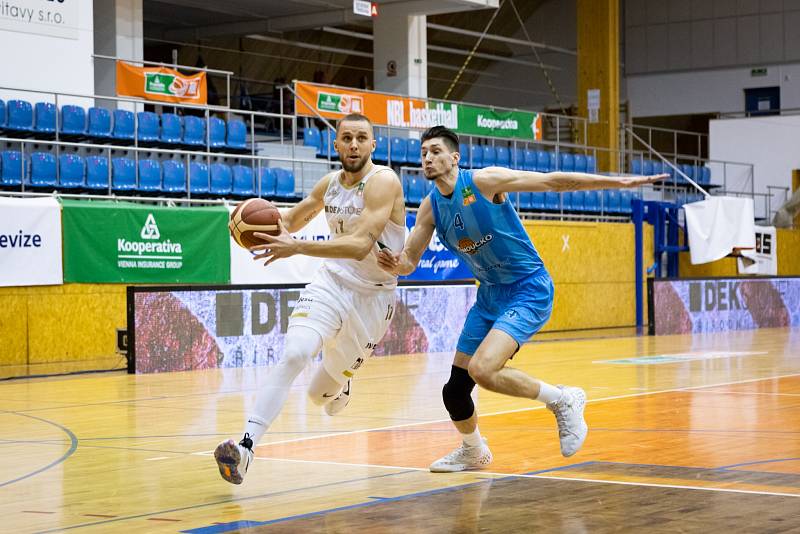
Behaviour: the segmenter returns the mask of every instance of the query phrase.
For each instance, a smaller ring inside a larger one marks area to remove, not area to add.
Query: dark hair
[[[370,126],[371,130],[373,126],[372,123],[368,117],[362,114],[358,113],[351,113],[340,119],[337,123],[336,132],[338,136],[338,134],[340,125],[344,122],[347,121],[362,122],[360,121],[367,122]]]
[[[420,143],[422,143],[430,139],[437,138],[443,138],[444,143],[451,152],[459,152],[459,139],[457,134],[452,130],[442,125],[438,125],[428,129],[422,134]]]

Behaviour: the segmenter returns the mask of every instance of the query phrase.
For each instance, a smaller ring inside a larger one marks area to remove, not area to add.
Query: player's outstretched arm
[[[632,188],[666,179],[669,174],[662,174],[650,176],[608,176],[596,174],[575,172],[555,172],[545,173],[516,170],[499,167],[488,167],[474,171],[473,180],[480,191],[486,198],[493,198],[496,194],[508,192],[533,192],[554,191],[558,192],[584,190],[624,188]]]
[[[327,189],[329,183],[332,175],[328,174],[317,182],[310,194],[293,207],[287,210],[281,210],[281,218],[284,226],[289,233],[293,233],[298,231],[304,227],[319,213],[324,209],[324,194]]]
[[[315,241],[297,240],[291,237],[279,219],[281,233],[277,236],[259,233],[253,235],[264,240],[265,244],[252,247],[252,251],[259,252],[253,259],[258,260],[265,259],[265,266],[278,259],[300,254],[324,258],[346,258],[360,260],[366,257],[375,245],[391,215],[392,206],[397,198],[403,199],[402,187],[396,173],[387,171],[382,171],[375,174],[368,182],[364,190],[364,208],[349,233],[337,236],[329,241]]]
[[[415,225],[406,241],[403,250],[399,252],[390,250],[386,248],[379,251],[377,256],[378,264],[386,271],[394,275],[408,275],[414,271],[425,249],[431,240],[435,227],[430,199],[426,197],[423,201],[417,213]]]

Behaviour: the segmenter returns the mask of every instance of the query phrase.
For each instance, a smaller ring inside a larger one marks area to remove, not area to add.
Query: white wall
[[[800,108],[800,63],[766,66],[767,76],[751,76],[751,68],[721,69],[628,76],[624,81],[633,116],[637,117],[724,112],[743,112],[745,108],[744,89],[779,86],[781,90],[781,107],[785,109],[792,108]]]
[[[0,48],[3,52],[2,68],[0,72],[0,87],[25,89],[49,92],[62,92],[80,94],[92,94],[94,89],[93,38],[93,6],[91,0],[67,0],[63,3],[34,0],[17,0],[13,3],[15,18],[10,11],[5,11],[0,31]],[[53,95],[16,92],[0,89],[0,99],[21,98],[32,102],[41,101],[53,102]],[[49,24],[38,22],[49,17],[62,22]],[[59,104],[70,103],[69,99],[59,100]],[[71,99],[71,101],[87,105],[81,100]],[[12,3],[3,3],[8,10]]]
[[[800,168],[800,116],[768,116],[755,118],[716,120],[710,121],[709,143],[710,159],[716,160],[752,162],[754,166],[755,193],[767,193],[767,185],[791,188],[791,170]],[[741,189],[743,176],[741,170],[734,167],[728,167],[728,189]],[[764,197],[756,197],[756,214],[763,212]],[[714,168],[712,172],[714,177],[713,182],[722,183],[721,169]],[[772,202],[772,211],[776,210],[783,197],[776,194]]]

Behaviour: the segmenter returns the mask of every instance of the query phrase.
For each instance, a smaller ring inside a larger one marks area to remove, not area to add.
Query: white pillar
[[[375,90],[423,98],[427,97],[427,32],[425,15],[413,15],[397,10],[384,9],[373,22],[373,45]],[[396,67],[392,76],[390,62]]]
[[[94,0],[94,54],[113,56],[127,59],[138,60],[143,60],[143,19],[142,0]],[[116,96],[116,69],[114,61],[102,59],[95,59],[95,94]],[[127,109],[132,109],[132,105],[120,105]]]

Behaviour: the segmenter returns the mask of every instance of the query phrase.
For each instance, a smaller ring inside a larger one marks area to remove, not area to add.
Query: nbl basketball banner
[[[300,297],[302,287],[227,287],[213,288],[128,287],[129,373],[148,373],[218,368],[230,368],[274,365],[282,355],[289,318]],[[375,349],[373,357],[398,354],[453,352],[468,311],[474,302],[477,289],[474,284],[464,285],[406,286],[398,288],[393,319],[385,336]]]
[[[64,255],[65,280],[69,282],[108,283],[228,283],[230,278],[230,252],[227,228],[228,212],[224,207],[181,208],[168,208],[121,202],[64,200],[63,205]]]
[[[118,96],[130,96],[165,102],[203,104],[207,104],[206,73],[202,72],[194,75],[184,75],[173,69],[161,67],[139,67],[120,61],[116,61],[116,87]]]
[[[436,125],[443,125],[462,135],[512,138],[534,140],[542,140],[541,115],[534,112],[510,109],[469,105],[461,103],[424,99],[300,82],[295,82],[295,109],[299,115],[320,116],[332,119],[339,119],[350,113],[359,113],[365,115],[376,125],[401,128],[426,129]]]
[[[0,198],[0,286],[54,285],[63,283],[62,268],[61,206],[55,198]]]
[[[651,280],[649,285],[650,303],[650,329],[655,335],[670,334],[699,333],[795,326],[800,326],[800,277],[781,278],[727,278],[672,280]]]

